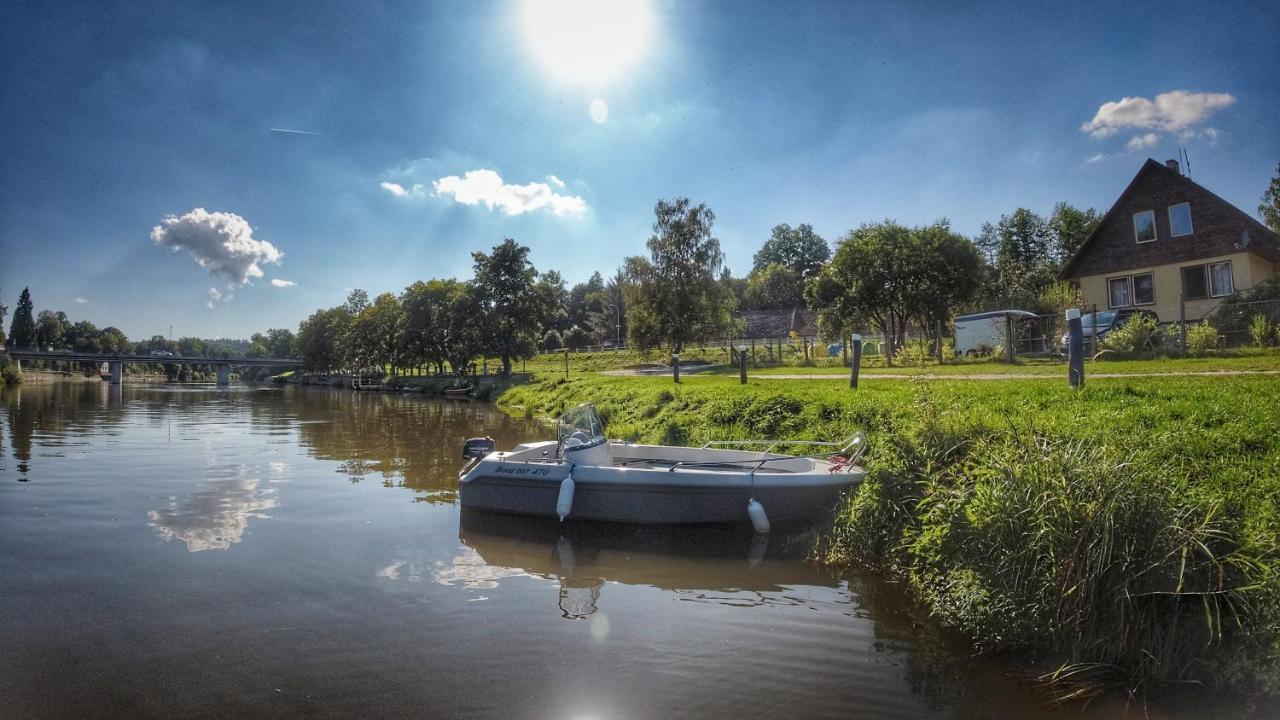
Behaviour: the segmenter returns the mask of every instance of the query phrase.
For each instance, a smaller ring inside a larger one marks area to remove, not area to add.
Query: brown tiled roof
[[[1252,252],[1273,262],[1280,262],[1280,236],[1249,215],[1173,169],[1152,159],[1148,159],[1072,258],[1063,265],[1058,277],[1066,279],[1172,263],[1192,262],[1199,259],[1241,252]],[[1172,238],[1167,212],[1168,206],[1188,202],[1191,207],[1193,234]],[[1154,242],[1136,243],[1133,236],[1132,214],[1144,210],[1155,210],[1157,238]]]

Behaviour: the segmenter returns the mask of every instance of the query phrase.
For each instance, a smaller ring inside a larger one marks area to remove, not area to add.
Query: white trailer
[[[1026,318],[1036,318],[1035,314],[1028,311],[1012,309],[1004,309],[959,316],[955,318],[955,354],[960,355],[982,354],[998,346],[1008,348],[1009,342],[1007,335],[1010,318],[1015,321]]]

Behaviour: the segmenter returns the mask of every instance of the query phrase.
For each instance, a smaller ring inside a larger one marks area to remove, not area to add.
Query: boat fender
[[[575,488],[572,472],[570,471],[561,483],[556,509],[558,516],[562,523],[569,514],[571,510]]]
[[[762,504],[752,497],[747,504],[747,511],[754,529],[758,533],[768,533],[770,529],[770,523]]]

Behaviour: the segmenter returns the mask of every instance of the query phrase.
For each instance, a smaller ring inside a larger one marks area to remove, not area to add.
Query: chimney
[[[1179,162],[1175,159],[1168,159],[1165,163],[1168,168],[1180,174]]]

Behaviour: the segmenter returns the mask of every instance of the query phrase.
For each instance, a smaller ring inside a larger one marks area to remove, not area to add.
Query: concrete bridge
[[[6,353],[15,360],[20,373],[23,360],[49,360],[79,362],[107,363],[110,369],[111,383],[117,385],[122,383],[124,365],[128,363],[208,365],[216,367],[218,385],[223,386],[229,385],[231,367],[300,367],[304,364],[301,360],[285,358],[239,358],[235,359],[194,356],[174,356],[88,353],[68,351],[44,351],[36,349],[25,349],[9,348]]]

